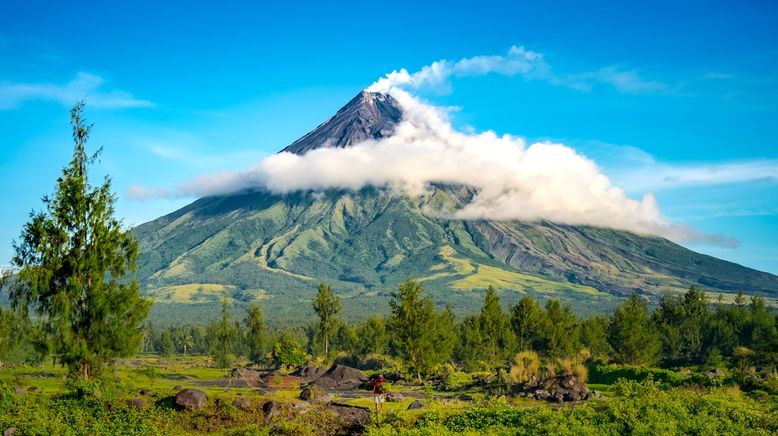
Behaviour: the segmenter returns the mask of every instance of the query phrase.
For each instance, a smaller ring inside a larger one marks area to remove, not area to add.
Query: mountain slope
[[[309,310],[309,301],[320,280],[330,282],[339,291],[350,314],[361,318],[386,307],[387,291],[409,277],[419,278],[440,304],[450,304],[460,311],[476,310],[482,295],[471,291],[493,285],[505,291],[504,299],[511,302],[525,292],[540,298],[561,297],[575,302],[581,311],[607,310],[624,296],[636,291],[652,299],[664,291],[681,291],[696,283],[711,292],[734,292],[741,290],[771,297],[778,295],[778,277],[687,250],[665,239],[609,229],[540,222],[463,221],[442,219],[437,211],[453,211],[468,203],[476,191],[462,186],[434,186],[422,197],[412,197],[385,189],[367,188],[354,192],[332,190],[318,193],[301,192],[279,195],[260,190],[203,198],[166,216],[133,229],[141,244],[140,279],[147,294],[164,303],[214,303],[224,294],[243,302],[263,300],[270,317],[303,317]],[[391,96],[363,92],[325,123],[284,150],[300,154],[321,147],[343,147],[366,139],[389,135],[401,118],[401,108]]]

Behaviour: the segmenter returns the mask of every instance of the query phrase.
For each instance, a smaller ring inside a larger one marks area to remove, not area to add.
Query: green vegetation
[[[99,374],[104,365],[117,357],[127,356],[137,351],[140,339],[139,326],[147,316],[151,303],[139,297],[136,280],[126,280],[127,274],[134,271],[139,247],[134,238],[122,231],[120,222],[113,217],[113,197],[109,178],[96,188],[90,185],[87,168],[99,155],[100,151],[89,157],[85,147],[91,128],[83,120],[83,103],[78,103],[70,112],[75,147],[70,165],[64,168],[53,195],[44,199],[46,210],[32,215],[31,221],[24,226],[20,242],[14,246],[16,253],[12,262],[21,269],[11,286],[11,302],[21,316],[26,316],[32,310],[41,315],[42,327],[58,360],[69,367],[70,376],[88,380]]]

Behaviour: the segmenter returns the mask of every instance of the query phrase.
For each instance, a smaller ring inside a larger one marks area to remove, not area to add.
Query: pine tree
[[[210,354],[214,358],[216,366],[220,368],[225,368],[230,366],[233,357],[232,353],[238,335],[237,331],[230,321],[229,312],[229,300],[225,297],[222,303],[222,308],[221,317],[218,323],[213,324],[210,329],[212,336],[212,346]]]
[[[536,344],[537,344],[542,326],[543,315],[539,305],[529,296],[525,296],[520,299],[519,303],[511,308],[511,326],[516,337],[517,346],[520,351],[527,350],[537,350]]]
[[[660,340],[659,335],[648,313],[647,302],[641,299],[636,293],[628,299],[623,304],[618,306],[609,328],[609,339],[617,359],[622,363],[638,365],[651,365],[657,361],[660,349]]]
[[[267,348],[266,329],[262,309],[257,305],[252,303],[249,310],[248,316],[246,320],[246,334],[245,340],[249,359],[255,363],[260,363],[264,358]]]
[[[317,333],[321,339],[324,349],[324,354],[329,355],[331,341],[338,328],[339,322],[338,316],[341,308],[340,301],[336,295],[332,291],[329,285],[321,283],[317,294],[313,302],[314,309],[319,318],[317,329]]]
[[[503,311],[499,299],[494,288],[489,286],[479,318],[479,324],[481,341],[480,352],[487,363],[491,366],[501,366],[510,354],[512,356],[515,346],[515,337],[510,328],[510,321],[507,315]]]
[[[426,296],[422,296],[422,285],[410,279],[400,285],[397,292],[393,292],[390,302],[391,311],[390,326],[392,341],[399,357],[403,360],[411,372],[421,381],[421,375],[426,372],[433,366],[450,357],[455,343],[455,334],[453,318],[450,308],[441,314],[435,312],[432,300]]]
[[[578,337],[577,324],[577,319],[572,310],[571,306],[567,303],[563,305],[557,299],[547,300],[545,310],[543,313],[544,317],[541,332],[542,351],[552,358],[568,357],[572,356],[577,345],[576,341]]]
[[[72,160],[58,179],[55,191],[51,197],[44,197],[45,211],[34,213],[22,231],[20,243],[14,245],[16,253],[12,262],[21,269],[11,295],[13,305],[24,312],[31,308],[41,315],[59,361],[67,365],[71,377],[87,380],[96,376],[104,365],[117,357],[127,356],[137,351],[141,337],[141,326],[152,304],[139,296],[137,281],[127,276],[134,271],[138,252],[138,244],[132,236],[122,230],[121,223],[114,216],[114,200],[109,177],[96,188],[89,183],[88,170],[101,151],[89,156],[85,147],[92,126],[84,124],[83,114],[84,102],[75,105],[70,112],[75,145]]]

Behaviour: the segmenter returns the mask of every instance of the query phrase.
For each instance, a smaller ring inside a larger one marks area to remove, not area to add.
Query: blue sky
[[[740,241],[736,249],[692,243],[692,249],[778,274],[778,12],[776,2],[649,2],[643,5],[600,2],[497,2],[421,4],[414,2],[353,2],[282,5],[224,2],[217,8],[188,2],[135,2],[121,6],[107,2],[53,2],[25,1],[0,4],[0,160],[2,203],[0,214],[0,265],[9,264],[12,243],[31,210],[41,208],[40,196],[52,192],[54,180],[72,152],[66,109],[77,99],[87,96],[87,118],[96,125],[91,144],[105,149],[96,173],[111,175],[118,196],[117,213],[129,224],[139,224],[189,203],[193,198],[133,200],[126,195],[131,185],[172,187],[199,174],[240,169],[278,150],[320,123],[358,92],[389,71],[404,68],[414,72],[436,60],[505,54],[514,44],[540,54],[553,75],[455,77],[447,90],[431,89],[419,93],[431,103],[457,107],[452,120],[457,127],[516,134],[532,140],[562,141],[597,162],[606,174],[634,198],[653,192],[665,217],[709,233],[720,233]]]

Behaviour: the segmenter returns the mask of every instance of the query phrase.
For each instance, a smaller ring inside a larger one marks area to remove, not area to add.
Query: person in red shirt
[[[383,404],[386,399],[386,392],[385,379],[383,374],[379,374],[373,381],[373,397],[376,408],[376,412],[379,416],[381,412]]]

